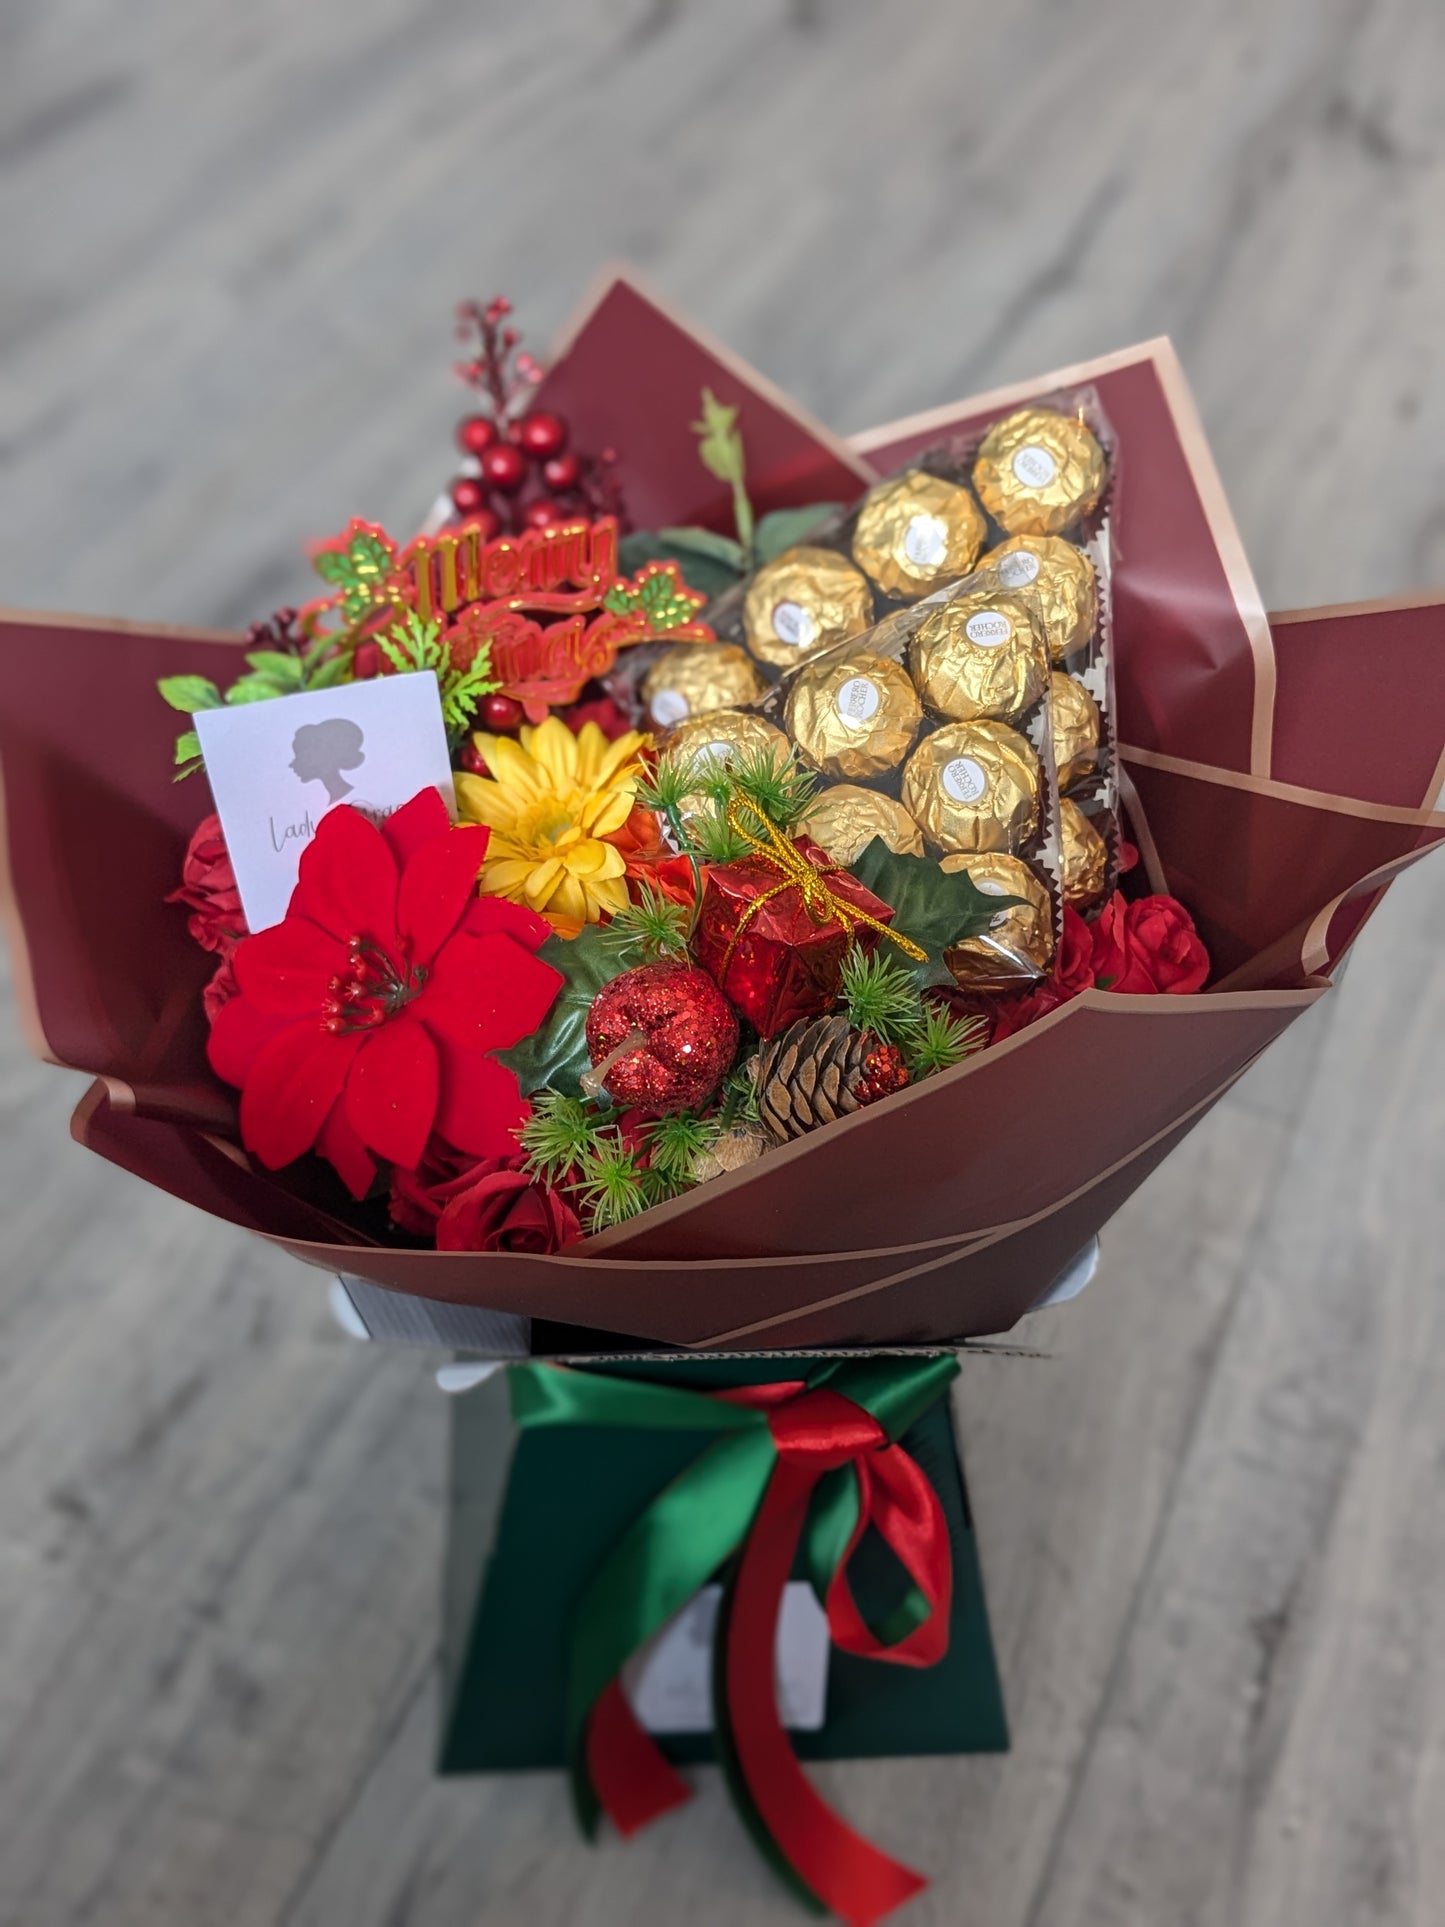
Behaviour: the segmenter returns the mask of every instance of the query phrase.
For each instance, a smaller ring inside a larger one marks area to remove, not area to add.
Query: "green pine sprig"
[[[646,961],[655,961],[667,958],[686,959],[691,934],[692,914],[686,906],[663,897],[651,884],[643,882],[635,901],[625,909],[614,914],[606,930],[607,941],[623,950],[637,950]]]
[[[924,1003],[921,1031],[906,1053],[911,1074],[917,1079],[950,1069],[984,1047],[988,1038],[988,1023],[979,1016],[958,1016],[935,1004]]]
[[[717,1117],[720,1134],[743,1124],[756,1124],[760,1118],[757,1072],[757,1053],[741,1059],[723,1083]]]
[[[711,474],[731,487],[736,531],[746,573],[752,569],[755,544],[755,516],[746,486],[746,464],[743,438],[737,427],[738,406],[720,403],[708,387],[701,390],[701,419],[691,425],[699,439],[698,454]]]
[[[579,1163],[579,1179],[570,1187],[578,1199],[593,1232],[631,1219],[668,1195],[668,1188],[660,1174],[646,1167],[639,1152],[627,1144],[618,1129],[612,1128],[599,1133],[594,1144]]]
[[[483,642],[470,663],[461,668],[455,664],[437,619],[423,619],[412,609],[378,639],[381,650],[398,674],[430,670],[436,675],[449,747],[455,749],[468,729],[483,698],[502,687],[491,675],[490,642]]]
[[[563,1184],[595,1156],[604,1133],[611,1124],[615,1114],[553,1090],[545,1090],[535,1096],[531,1115],[518,1134],[527,1170],[549,1186]]]
[[[720,1133],[720,1122],[716,1116],[705,1118],[691,1111],[664,1114],[648,1130],[649,1167],[674,1195],[696,1183],[694,1172],[697,1158],[715,1142]]]
[[[796,835],[817,795],[820,779],[800,762],[794,752],[782,757],[770,746],[737,749],[726,761],[711,758],[699,771],[695,786],[711,803],[724,820],[729,805],[736,801],[748,807],[754,816],[762,816],[786,836]]]
[[[880,951],[867,954],[855,944],[844,960],[841,976],[841,994],[852,1027],[873,1033],[884,1043],[893,1045],[908,1053],[916,1046],[924,1030],[923,1004],[912,973]]]

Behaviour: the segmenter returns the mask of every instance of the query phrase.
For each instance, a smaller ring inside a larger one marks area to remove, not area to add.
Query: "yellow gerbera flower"
[[[628,902],[623,854],[605,839],[624,825],[634,805],[641,768],[637,758],[647,738],[633,731],[610,743],[596,723],[588,722],[577,735],[555,716],[536,727],[522,726],[519,740],[479,733],[471,739],[492,775],[459,774],[457,788],[462,817],[490,827],[492,834],[480,878],[480,891],[526,905],[566,934],[624,909]]]

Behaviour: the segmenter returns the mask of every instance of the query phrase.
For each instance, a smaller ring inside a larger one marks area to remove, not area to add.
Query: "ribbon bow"
[[[716,1739],[731,1793],[746,1824],[775,1870],[815,1912],[830,1909],[854,1927],[868,1927],[927,1885],[923,1878],[871,1845],[829,1808],[806,1779],[791,1747],[777,1707],[774,1657],[779,1611],[800,1541],[835,1644],[853,1654],[922,1668],[937,1663],[948,1649],[952,1564],[947,1524],[933,1484],[897,1440],[944,1392],[959,1368],[954,1357],[854,1361],[826,1366],[810,1380],[758,1385],[712,1394],[535,1364],[512,1367],[509,1376],[513,1417],[522,1426],[575,1424],[650,1427],[721,1434],[631,1525],[593,1578],[577,1610],[569,1653],[567,1748],[579,1821],[590,1836],[603,1810],[625,1836],[690,1797],[690,1790],[632,1714],[618,1678],[627,1659],[666,1624],[735,1552],[717,1624],[714,1687]],[[849,1562],[870,1525],[886,1541],[910,1577],[911,1589],[882,1626],[869,1627],[848,1581]]]
[[[819,925],[835,920],[849,930],[863,925],[887,937],[915,961],[927,962],[927,952],[908,938],[834,892],[824,880],[828,875],[841,873],[843,866],[830,862],[822,866],[814,865],[757,806],[734,799],[726,808],[726,824],[753,854],[781,872],[781,880],[747,904],[724,952],[718,980],[724,983],[737,945],[749,922],[769,903],[791,888],[797,888],[807,913]],[[744,822],[744,809],[764,826],[765,836],[760,838]]]

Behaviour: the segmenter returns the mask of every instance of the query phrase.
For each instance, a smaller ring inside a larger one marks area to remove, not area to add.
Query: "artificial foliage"
[[[501,687],[492,675],[490,642],[482,642],[469,661],[458,665],[442,635],[441,624],[435,619],[423,619],[411,609],[378,640],[382,654],[395,673],[433,672],[436,676],[449,748],[455,750],[473,721],[483,699]]]

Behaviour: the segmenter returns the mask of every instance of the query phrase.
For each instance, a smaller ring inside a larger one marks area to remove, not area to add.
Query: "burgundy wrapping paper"
[[[1360,608],[1287,618],[1276,655],[1171,352],[1157,343],[1029,386],[1094,379],[1126,448],[1116,511],[1119,664],[1126,768],[1139,804],[1134,826],[1153,874],[1195,909],[1227,987],[1188,999],[1085,995],[1003,1046],[555,1257],[396,1251],[356,1229],[344,1197],[317,1164],[274,1175],[254,1168],[234,1143],[233,1098],[206,1070],[197,992],[212,962],[186,936],[184,910],[168,905],[188,833],[209,804],[202,782],[172,785],[168,757],[177,720],[153,691],[160,674],[217,673],[216,650],[241,639],[16,612],[0,619],[0,738],[7,914],[22,1009],[39,1050],[99,1076],[73,1123],[77,1139],[156,1186],[282,1244],[301,1259],[394,1289],[689,1347],[761,1348],[943,1340],[1005,1330],[1269,1042],[1316,998],[1394,871],[1445,835],[1436,803],[1445,735],[1445,618],[1438,603]],[[784,477],[760,476],[770,502],[852,492],[856,474],[757,378],[698,343],[664,313],[615,283],[549,379],[548,393],[591,438],[579,398],[630,411],[642,405],[648,371],[690,405],[719,368],[758,397]],[[1016,390],[868,438],[885,467],[954,424],[998,414],[1022,397]],[[645,475],[661,522],[708,509],[667,436]],[[1357,668],[1389,651],[1413,679],[1406,735],[1396,687]],[[1088,1128],[1054,1135],[1045,1165],[1017,1148],[1037,1141],[1031,1119],[1065,1114]]]

